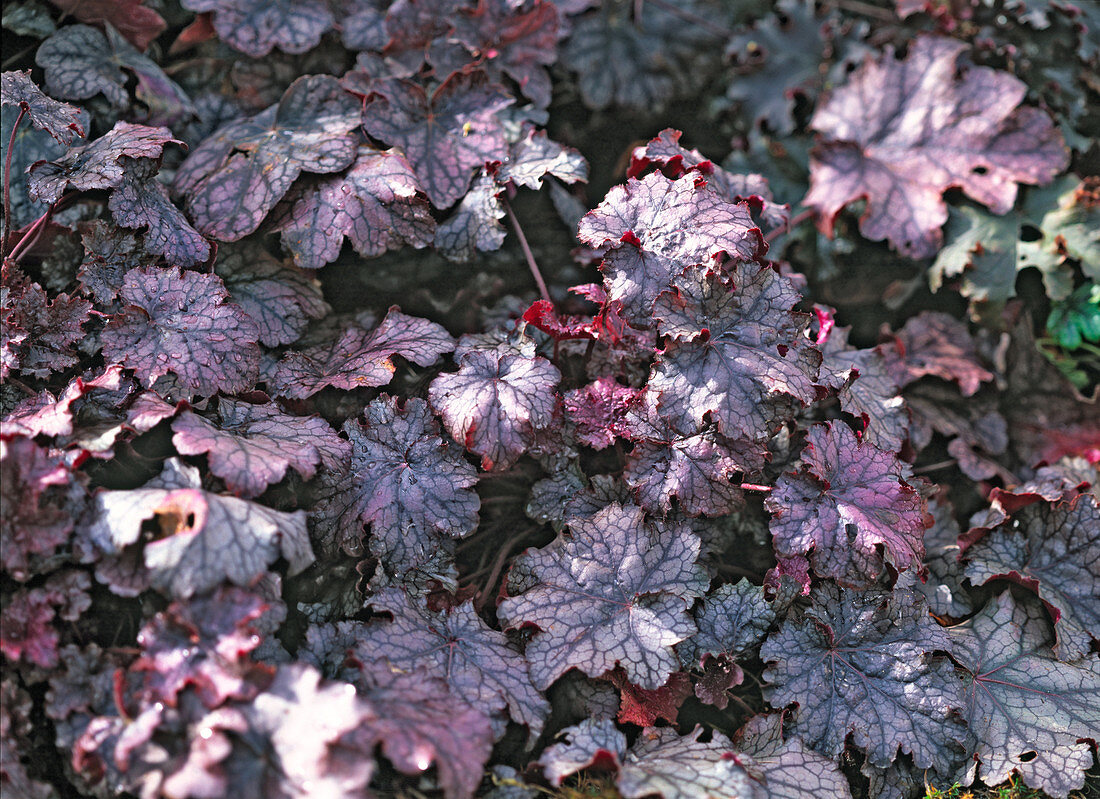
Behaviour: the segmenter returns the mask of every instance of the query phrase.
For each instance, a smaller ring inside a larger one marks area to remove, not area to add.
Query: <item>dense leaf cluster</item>
[[[604,773],[623,797],[920,797],[926,785],[1000,783],[1013,775],[1057,798],[1092,780],[1100,728],[1100,188],[1096,176],[1100,15],[1062,0],[688,2],[605,0],[201,0],[101,2],[18,0],[4,8],[5,37],[18,43],[2,76],[4,189],[1,364],[0,788],[25,797],[360,797],[401,793],[529,798],[586,770]],[[695,136],[731,153],[719,164],[680,143]]]

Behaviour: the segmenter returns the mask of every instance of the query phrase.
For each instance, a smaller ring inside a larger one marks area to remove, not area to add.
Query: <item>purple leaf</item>
[[[382,51],[390,38],[385,29],[386,0],[342,0],[343,16],[338,23],[342,41],[347,49],[355,51]]]
[[[735,740],[739,754],[751,758],[752,765],[760,774],[763,785],[761,799],[802,799],[807,796],[851,799],[852,793],[847,780],[835,762],[807,748],[800,739],[794,738],[784,741],[784,716],[781,712],[752,717],[738,733]]]
[[[508,628],[532,625],[537,628],[526,652],[535,686],[544,689],[574,666],[590,676],[598,676],[620,664],[631,682],[650,691],[663,685],[679,665],[671,646],[696,633],[688,612],[691,603],[706,590],[707,580],[696,561],[701,543],[686,525],[647,523],[641,509],[612,504],[588,519],[575,519],[569,523],[570,537],[560,537],[543,549],[528,549],[513,566],[531,573],[534,582],[523,594],[505,599],[498,608],[498,616]]]
[[[907,320],[904,327],[895,334],[896,347],[883,347],[891,373],[900,387],[905,388],[910,383],[924,376],[931,375],[957,383],[964,396],[976,394],[982,383],[993,380],[994,376],[979,361],[975,343],[968,330],[966,324],[945,313],[935,312],[924,312]]]
[[[153,124],[174,125],[193,115],[194,109],[190,100],[180,87],[166,75],[157,63],[140,53],[110,25],[106,25],[106,34],[95,28],[80,24],[62,27],[40,46],[35,57],[36,63],[44,69],[46,86],[51,94],[69,100],[88,100],[101,92],[114,110],[125,110],[132,106],[127,84],[136,78],[135,95],[141,106],[135,106],[136,119]]]
[[[874,766],[885,767],[893,761],[899,749],[911,754],[918,767],[949,771],[954,757],[953,742],[962,742],[965,731],[952,715],[963,707],[962,691],[950,665],[932,657],[932,652],[948,648],[947,632],[930,618],[922,596],[899,586],[891,594],[874,589],[859,592],[824,583],[813,591],[811,608],[788,619],[761,647],[761,658],[769,664],[763,676],[773,686],[768,699],[774,708],[796,703],[800,706],[791,732],[818,751],[834,759],[842,752],[848,735]]]
[[[626,461],[622,479],[632,488],[640,506],[652,513],[665,516],[671,508],[673,496],[679,500],[679,507],[688,515],[724,515],[744,505],[743,493],[729,481],[734,473],[753,471],[763,466],[767,450],[750,442],[728,440],[708,425],[695,432],[681,430],[659,414],[655,393],[647,392],[627,413],[620,427],[621,434],[636,442]]]
[[[447,611],[431,611],[420,600],[412,599],[400,590],[389,589],[368,600],[374,608],[392,614],[393,622],[373,622],[357,631],[353,654],[365,667],[384,657],[395,669],[411,671],[420,667],[446,682],[455,696],[473,706],[495,714],[505,710],[514,721],[528,726],[531,740],[537,738],[550,711],[549,704],[531,683],[526,658],[512,647],[505,635],[488,627],[477,614],[471,602],[464,602]]]
[[[429,366],[441,355],[454,350],[454,339],[438,324],[402,313],[393,305],[380,325],[370,332],[356,325],[346,329],[338,339],[299,352],[291,351],[281,360],[270,383],[276,395],[294,399],[306,398],[328,386],[345,390],[386,385],[391,379],[396,368],[392,361],[393,355],[399,355],[421,366]]]
[[[180,143],[167,128],[136,125],[120,121],[108,132],[91,143],[70,148],[66,155],[56,161],[35,163],[29,170],[29,190],[32,199],[53,203],[69,188],[79,191],[118,188],[126,178],[126,162],[123,158],[160,158],[164,145],[171,143]]]
[[[52,4],[78,20],[87,24],[113,27],[140,51],[145,51],[149,46],[167,28],[167,23],[156,10],[143,6],[144,0],[51,0]]]
[[[174,191],[188,196],[188,208],[199,230],[220,240],[235,241],[256,230],[302,172],[325,173],[337,172],[353,164],[358,148],[359,104],[353,96],[342,89],[334,77],[326,75],[304,75],[293,82],[277,104],[252,117],[238,119],[219,128],[189,155],[176,174]]]
[[[136,638],[143,654],[131,665],[131,671],[143,674],[145,696],[175,706],[179,692],[193,685],[205,705],[213,709],[229,699],[250,700],[259,692],[268,675],[249,662],[247,655],[261,643],[256,622],[270,608],[257,594],[235,587],[220,587],[213,594],[186,602],[174,602],[144,625]]]
[[[27,116],[33,126],[46,132],[62,145],[70,145],[74,135],[84,138],[85,132],[81,109],[53,99],[44,94],[29,78],[30,70],[5,72],[0,77],[0,104],[25,107]]]
[[[210,245],[188,222],[184,216],[171,202],[166,188],[155,179],[160,167],[156,160],[148,158],[133,159],[126,157],[120,159],[125,174],[120,184],[111,194],[109,206],[116,223],[124,228],[147,228],[143,240],[145,249],[151,253],[163,256],[170,265],[189,267],[205,262],[210,257]]]
[[[221,281],[217,276],[170,269],[147,268],[128,271],[120,295],[126,309],[113,317],[101,334],[104,355],[136,370],[143,384],[149,387],[162,375],[175,374],[184,393],[209,396],[219,391],[234,393],[252,388],[257,378],[259,355],[256,324],[231,303]]]
[[[603,202],[581,220],[578,235],[581,241],[595,247],[611,246],[612,250],[602,264],[610,299],[621,302],[628,317],[648,327],[652,305],[658,294],[668,289],[672,279],[686,266],[711,261],[722,251],[739,260],[754,260],[766,249],[760,230],[751,219],[747,204],[728,201],[699,177],[690,175],[674,182],[657,172],[639,180],[631,179],[626,185],[612,188]]]
[[[406,245],[420,248],[429,245],[435,232],[435,224],[416,178],[404,156],[394,150],[382,151],[366,146],[360,146],[356,160],[345,175],[318,179],[290,192],[285,213],[276,212],[272,227],[282,232],[282,244],[293,256],[297,266],[316,269],[337,260],[345,235],[361,256],[374,257]]]
[[[698,726],[684,737],[671,728],[646,728],[625,757],[615,784],[625,799],[635,799],[655,795],[668,799],[698,799],[715,796],[740,797],[757,796],[757,781],[737,756],[728,738],[718,731],[712,731],[710,741],[703,743],[698,740],[704,729]]]
[[[291,575],[301,571],[313,561],[304,512],[285,513],[237,498],[215,495],[200,489],[197,473],[187,476],[188,487],[152,488],[100,492],[95,498],[95,516],[83,535],[109,556],[141,541],[144,520],[156,519],[161,535],[143,545],[144,563],[153,586],[173,597],[185,599],[196,593],[208,591],[225,580],[246,587],[265,573],[267,567],[281,556],[289,562]]]
[[[524,137],[511,146],[509,156],[501,165],[496,174],[497,179],[502,182],[507,181],[536,190],[541,189],[545,176],[550,175],[566,183],[587,182],[588,174],[588,163],[577,150],[562,145],[548,138],[545,131],[530,129]]]
[[[79,362],[72,346],[84,338],[83,324],[87,321],[91,303],[62,293],[50,301],[40,284],[31,282],[10,260],[3,265],[3,280],[0,289],[0,338],[2,349],[0,360],[0,377],[6,377],[10,371],[18,371],[26,375],[44,378],[56,371],[70,368]]]
[[[81,240],[84,247],[84,257],[77,273],[77,278],[86,294],[102,306],[111,306],[123,283],[125,274],[131,269],[148,264],[150,260],[138,236],[104,220],[95,220],[81,227]]]
[[[942,242],[941,226],[947,221],[947,208],[940,195],[949,187],[959,187],[999,215],[1010,211],[1017,196],[1016,182],[1043,184],[1065,168],[1068,160],[1062,137],[1044,111],[1020,106],[1028,87],[1009,73],[983,67],[959,65],[958,59],[967,46],[960,41],[924,35],[911,42],[906,60],[898,62],[891,47],[878,61],[866,60],[845,84],[821,99],[810,125],[824,136],[811,155],[811,188],[803,203],[819,212],[819,229],[831,235],[838,212],[847,204],[865,197],[868,207],[860,221],[860,233],[873,240],[887,239],[902,253],[915,259],[935,254]]]
[[[327,461],[334,466],[346,458],[351,448],[324,420],[316,416],[308,417],[291,416],[270,405],[256,405],[222,397],[218,403],[218,424],[213,423],[190,411],[185,411],[172,422],[174,447],[182,455],[207,455],[210,471],[223,479],[231,492],[245,498],[257,496],[269,485],[280,481],[291,466],[305,479],[313,478],[318,462]]]
[[[40,161],[48,161],[62,157],[69,147],[56,141],[48,134],[31,125],[20,124],[16,129],[15,124],[19,113],[4,113],[0,117],[0,135],[5,145],[4,159],[0,161],[0,173],[4,174],[9,186],[12,228],[18,229],[30,224],[49,208],[49,204],[41,201],[32,200],[29,195],[28,177],[26,171],[30,166]],[[80,108],[78,118],[81,127],[86,130],[90,125],[90,115]],[[10,176],[6,171],[9,149],[11,160]]]
[[[670,338],[655,364],[648,388],[660,393],[659,410],[683,430],[698,429],[709,415],[723,435],[752,442],[765,440],[792,411],[796,403],[807,404],[816,398],[815,384],[821,355],[804,340],[805,317],[790,310],[800,297],[792,283],[767,267],[750,264],[737,264],[730,275],[731,287],[717,273],[688,270],[676,288],[660,296],[653,312],[660,332]]]
[[[73,429],[73,404],[89,393],[100,389],[111,391],[119,389],[121,377],[121,367],[114,363],[105,369],[101,375],[86,380],[80,377],[74,378],[57,398],[46,390],[22,402],[0,421],[0,434],[6,438],[17,435],[32,438],[39,435],[55,437],[72,435]]]
[[[808,554],[814,570],[820,577],[832,577],[852,585],[867,586],[879,575],[884,560],[900,571],[921,563],[923,555],[924,499],[906,480],[908,469],[892,454],[858,441],[846,423],[816,424],[809,431],[800,472],[782,475],[765,504],[772,514],[771,529],[777,554],[781,557]]]
[[[567,777],[589,767],[609,766],[618,772],[626,755],[627,747],[626,738],[611,719],[584,719],[579,724],[568,727],[557,734],[557,738],[563,741],[546,748],[538,761],[548,781],[555,787],[559,787]]]
[[[382,662],[363,677],[368,687],[362,693],[372,711],[372,718],[344,739],[369,753],[379,742],[383,752],[399,771],[412,775],[422,774],[434,761],[445,799],[468,799],[475,796],[492,750],[493,736],[489,718],[476,705],[462,700],[457,693],[448,690],[445,682],[427,671],[418,668],[390,669]]]
[[[722,585],[707,595],[694,612],[698,633],[677,648],[684,665],[699,666],[707,656],[724,656],[735,660],[746,656],[759,645],[775,620],[777,612],[766,599],[762,588],[743,579],[735,584],[729,583]]]
[[[331,309],[324,299],[320,284],[315,275],[273,257],[263,248],[251,240],[243,245],[224,245],[219,248],[218,259],[214,266],[215,273],[222,278],[231,298],[259,327],[259,342],[270,347],[295,342],[305,329],[310,318],[321,318],[330,313]]]
[[[368,133],[390,145],[401,147],[434,207],[447,208],[465,194],[473,177],[473,171],[488,162],[504,160],[508,153],[503,128],[495,113],[514,101],[499,85],[491,83],[483,71],[455,72],[429,97],[421,85],[407,81],[389,81],[376,87],[374,94],[367,98],[363,110],[363,124]]]
[[[925,555],[924,564],[929,573],[925,582],[914,580],[914,588],[926,597],[932,613],[938,616],[960,618],[970,615],[973,611],[973,606],[967,590],[963,585],[963,568],[959,561],[959,526],[954,517],[954,509],[941,493],[929,500],[928,511],[934,522],[924,535]]]
[[[862,440],[886,451],[900,451],[908,436],[909,418],[896,378],[892,375],[882,348],[854,349],[847,342],[848,328],[835,328],[822,347],[823,361],[821,369],[821,382],[835,381],[832,385],[838,388],[842,410],[860,419],[863,423]]]
[[[490,176],[483,171],[473,182],[458,206],[447,220],[440,224],[435,234],[433,246],[447,258],[460,263],[465,263],[474,259],[478,253],[499,250],[505,238],[506,230],[500,223],[506,212],[499,198],[504,189]]]
[[[576,434],[579,442],[598,450],[607,448],[623,435],[628,411],[634,403],[639,402],[642,395],[641,390],[623,386],[611,378],[602,377],[580,388],[565,393],[563,401],[566,414],[576,427]]]
[[[985,534],[965,550],[967,579],[974,585],[982,585],[998,577],[1007,578],[1034,588],[1054,615],[1057,640],[1054,650],[1059,660],[1072,661],[1088,655],[1092,640],[1100,640],[1100,508],[1095,497],[1085,494],[1069,502],[1039,502],[1026,507]]]
[[[276,46],[285,53],[299,54],[312,49],[320,43],[322,35],[334,26],[335,20],[328,3],[323,0],[182,0],[183,7],[196,12],[213,12],[213,26],[219,37],[234,48],[254,58],[265,56]]]
[[[1052,658],[1045,610],[1033,604],[1018,604],[1006,590],[969,621],[951,630],[951,652],[966,671],[964,716],[977,743],[975,758],[980,761],[980,778],[989,785],[1006,781],[1015,770],[1027,784],[1056,797],[1066,797],[1069,791],[1082,788],[1094,760],[1089,741],[1095,746],[1100,735],[1100,667],[1094,654],[1070,665]]]
[[[394,573],[400,573],[426,560],[437,546],[439,536],[464,537],[477,528],[480,499],[472,488],[477,482],[476,469],[466,462],[457,446],[440,438],[438,425],[424,400],[413,398],[400,405],[396,399],[383,394],[365,408],[362,421],[349,420],[343,427],[351,444],[351,470],[347,501],[360,521],[371,523],[372,549]]]
[[[468,450],[480,456],[482,467],[485,471],[507,469],[532,444],[535,432],[552,425],[557,407],[556,387],[561,378],[560,370],[541,356],[528,356],[501,350],[468,350],[458,356],[459,372],[438,375],[430,386],[429,395],[432,406],[440,414],[449,433]]]

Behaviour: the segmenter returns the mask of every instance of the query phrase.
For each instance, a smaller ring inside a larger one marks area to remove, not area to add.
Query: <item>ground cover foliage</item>
[[[1066,0],[638,0],[48,0],[17,0],[3,10],[2,525],[0,783],[6,797],[292,797],[589,795],[637,797],[966,796],[986,785],[1062,798],[1093,789],[1100,727],[1100,113],[1100,17],[1096,4]]]

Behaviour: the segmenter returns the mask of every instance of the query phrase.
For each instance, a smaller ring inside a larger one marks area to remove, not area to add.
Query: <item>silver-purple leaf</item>
[[[526,659],[509,642],[504,634],[488,627],[474,609],[472,602],[465,602],[448,610],[436,612],[426,607],[423,599],[413,599],[400,590],[389,589],[370,598],[370,605],[393,616],[392,622],[373,622],[358,631],[352,654],[367,666],[384,657],[396,668],[407,670],[423,667],[446,682],[458,698],[494,714],[505,710],[514,721],[528,726],[531,740],[537,738],[550,711],[549,704],[531,682]]]
[[[421,366],[429,366],[441,355],[454,349],[455,341],[442,326],[430,321],[406,315],[393,306],[378,326],[370,332],[356,325],[346,329],[339,338],[299,351],[290,351],[279,363],[270,383],[276,395],[293,399],[302,399],[330,386],[345,390],[386,385],[391,380],[396,368],[392,359],[396,354]]]
[[[681,736],[672,728],[645,728],[624,759],[615,785],[626,799],[636,799],[655,795],[665,799],[759,799],[764,796],[756,779],[737,756],[729,738],[717,731],[712,731],[710,740],[704,743],[698,740],[704,728],[697,725],[691,733]]]
[[[697,631],[688,611],[692,602],[706,590],[708,579],[696,562],[701,542],[686,524],[668,525],[646,521],[642,509],[614,503],[587,519],[573,519],[569,524],[570,536],[560,537],[545,548],[526,550],[514,567],[530,572],[533,583],[523,594],[505,599],[498,608],[498,617],[510,628],[532,625],[537,629],[526,651],[534,684],[544,689],[572,667],[594,678],[620,665],[631,682],[650,691],[660,687],[680,665],[672,647]]]
[[[394,398],[383,394],[366,406],[360,421],[350,420],[343,426],[351,445],[351,480],[348,493],[352,507],[360,520],[371,525],[372,549],[393,573],[400,573],[424,561],[438,545],[439,537],[465,537],[477,527],[480,500],[473,488],[477,481],[477,471],[463,457],[460,448],[441,437],[438,425],[426,402],[413,397],[402,405]]]
[[[998,577],[1008,578],[1035,588],[1039,596],[1055,614],[1057,639],[1054,650],[1059,659],[1073,662],[1089,653],[1092,640],[1100,640],[1100,507],[1095,497],[1085,494],[1073,500],[1055,503],[1039,502],[1029,505],[987,533],[964,551],[968,563],[964,572],[973,585],[980,585]]]
[[[304,75],[293,82],[278,102],[255,116],[238,119],[219,128],[189,155],[176,174],[174,191],[187,195],[188,208],[199,230],[222,241],[235,241],[256,230],[301,172],[328,173],[339,171],[353,164],[358,150],[359,104],[331,75]]]
[[[1074,663],[1061,662],[1052,656],[1046,611],[1035,603],[1018,604],[1006,590],[969,621],[950,630],[952,654],[966,671],[964,716],[977,743],[975,768],[985,784],[999,784],[1017,771],[1028,785],[1062,799],[1072,790],[1082,788],[1093,761],[1092,747],[1100,741],[1100,662],[1094,653]]]
[[[32,199],[55,203],[67,189],[82,191],[116,188],[126,179],[126,163],[124,158],[159,158],[165,145],[171,143],[180,143],[167,128],[132,124],[120,121],[107,133],[90,143],[70,148],[64,156],[54,161],[35,163],[28,171],[29,194]]]
[[[29,78],[30,70],[5,72],[0,77],[0,104],[19,106],[26,109],[26,115],[33,126],[46,132],[62,145],[69,145],[75,135],[81,137],[85,135],[81,109],[54,99],[44,94]]]
[[[259,362],[258,331],[254,322],[230,302],[221,280],[217,276],[173,269],[139,268],[128,271],[120,295],[125,309],[112,318],[101,334],[104,355],[135,370],[144,386],[150,387],[163,375],[174,374],[185,393],[209,396],[219,391],[234,393],[252,388],[257,379]]]
[[[894,454],[860,441],[845,423],[817,424],[809,430],[800,472],[781,475],[765,504],[772,514],[771,529],[777,554],[781,557],[808,554],[814,570],[820,577],[831,577],[852,585],[870,585],[880,573],[884,559],[899,571],[920,565],[924,552],[923,544],[925,503],[920,494],[907,482],[908,468]]]
[[[505,181],[536,190],[540,189],[546,176],[552,176],[565,183],[588,182],[588,164],[582,155],[576,150],[549,139],[544,131],[532,129],[521,139],[510,146],[510,154],[500,166],[496,174],[497,180]]]
[[[796,407],[816,399],[816,381],[821,355],[804,340],[805,316],[790,310],[800,297],[792,283],[769,268],[752,263],[736,264],[729,277],[733,286],[717,273],[687,270],[675,288],[659,296],[653,311],[660,332],[670,338],[654,365],[648,388],[660,393],[659,409],[684,430],[701,427],[708,415],[727,438],[763,442]]]
[[[180,600],[211,589],[224,581],[247,587],[264,574],[268,566],[281,556],[289,562],[291,575],[301,571],[313,561],[304,511],[285,513],[241,499],[213,494],[201,489],[197,473],[178,472],[188,487],[156,487],[101,491],[95,498],[93,517],[83,534],[102,552],[112,556],[141,541],[143,524],[148,519],[157,519],[162,535],[144,544],[142,551],[145,568],[153,586]]]
[[[181,0],[184,8],[199,12],[213,12],[213,26],[219,37],[234,48],[254,58],[264,57],[276,46],[285,53],[298,54],[311,50],[319,44],[324,33],[334,26],[335,20],[330,5],[322,0]]]
[[[121,161],[124,171],[124,177],[112,193],[108,205],[117,224],[126,228],[146,228],[142,241],[147,252],[163,256],[168,263],[175,266],[190,267],[204,262],[210,257],[210,245],[189,223],[185,217],[170,201],[167,188],[155,179],[160,165],[155,159],[122,157]]]
[[[429,395],[432,406],[440,414],[449,433],[468,450],[480,456],[482,468],[488,471],[509,468],[532,443],[535,432],[552,424],[558,403],[555,388],[562,377],[560,371],[545,358],[497,350],[474,349],[465,352],[459,360],[459,372],[438,375],[430,386]]]
[[[627,747],[626,736],[617,728],[613,719],[596,719],[588,718],[561,731],[556,736],[563,741],[552,745],[544,750],[538,761],[548,781],[555,787],[560,786],[565,778],[581,770],[597,764],[607,765],[607,760],[618,769],[625,758]]]
[[[668,289],[672,278],[688,265],[711,262],[721,251],[738,260],[754,260],[766,250],[761,232],[752,219],[747,204],[730,202],[696,174],[673,181],[658,172],[638,180],[632,179],[625,185],[612,188],[602,203],[581,220],[578,235],[581,241],[595,247],[611,246],[612,251],[602,265],[610,299],[620,301],[629,317],[648,326],[650,310],[658,294]]]
[[[890,593],[875,589],[855,591],[824,582],[811,593],[811,607],[791,617],[762,644],[761,657],[768,665],[763,678],[772,685],[766,696],[774,708],[797,702],[799,708],[791,731],[814,749],[834,759],[841,753],[849,736],[874,765],[884,768],[894,760],[899,749],[912,755],[917,766],[948,771],[966,732],[955,715],[964,705],[961,687],[950,664],[932,657],[935,651],[948,649],[948,634],[930,616],[922,596],[901,586]]]
[[[803,799],[807,797],[832,797],[836,799],[851,799],[852,793],[848,782],[836,762],[811,750],[797,737],[784,738],[784,713],[772,713],[753,716],[736,735],[735,742],[738,753],[751,759],[751,764],[760,775],[763,790],[760,794],[761,799]]]
[[[467,192],[476,169],[488,162],[504,160],[508,153],[503,127],[495,113],[513,103],[513,98],[498,85],[490,82],[484,71],[457,71],[449,77],[429,96],[419,84],[408,81],[388,81],[377,86],[363,107],[363,125],[369,134],[392,146],[400,146],[434,206],[446,209]]]
[[[218,403],[218,420],[216,424],[190,411],[185,411],[172,422],[173,444],[179,453],[185,455],[206,454],[211,472],[225,480],[227,488],[237,496],[248,498],[261,494],[268,485],[281,481],[288,467],[294,468],[304,479],[312,478],[320,461],[335,465],[347,458],[350,447],[322,418],[292,416],[271,405],[257,405],[222,397]]]
[[[368,146],[360,146],[356,160],[348,171],[342,175],[316,179],[292,190],[286,199],[287,207],[283,213],[275,212],[272,229],[280,231],[282,244],[300,267],[317,269],[337,259],[346,236],[360,256],[374,257],[406,245],[421,249],[431,243],[435,230],[435,223],[417,180],[404,156],[393,150],[382,151]]]
[[[320,284],[315,274],[276,259],[254,241],[241,245],[224,245],[220,247],[214,270],[223,280],[231,298],[259,327],[259,342],[270,347],[292,343],[302,334],[311,318],[322,318],[332,310],[324,299]]]
[[[690,666],[699,666],[707,656],[724,656],[735,659],[748,655],[764,638],[776,617],[776,611],[765,597],[763,587],[754,585],[745,578],[735,584],[727,582],[708,594],[694,612],[698,633],[676,648],[683,662]]]
[[[505,239],[506,231],[500,221],[506,213],[499,197],[504,190],[494,179],[483,171],[475,180],[450,217],[438,226],[434,240],[433,246],[450,260],[463,263],[473,260],[478,253],[498,250]]]

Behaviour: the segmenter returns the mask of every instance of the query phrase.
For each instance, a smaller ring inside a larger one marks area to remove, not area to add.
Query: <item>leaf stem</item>
[[[774,489],[771,486],[748,483],[743,483],[739,486],[742,490],[766,493],[770,492]]]
[[[10,196],[11,168],[13,149],[17,130],[27,110],[27,103],[20,103],[20,109],[10,134],[4,165],[3,190],[3,221],[0,230],[0,249],[6,249],[9,230],[10,226],[11,208]]]
[[[25,254],[34,244],[45,227],[53,213],[56,205],[51,207],[30,225],[26,232],[19,242],[12,250],[8,258],[17,264]]]
[[[799,225],[813,216],[813,209],[805,209],[789,220],[785,226],[770,231],[765,237],[765,241],[770,244],[780,236],[790,232]]]
[[[542,276],[519,221],[514,212],[507,197],[502,197],[503,204],[511,225],[515,231],[528,266],[534,278],[543,299],[553,304],[546,284]]]

